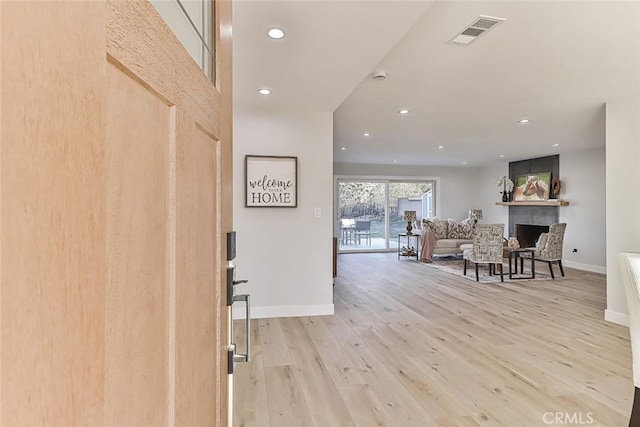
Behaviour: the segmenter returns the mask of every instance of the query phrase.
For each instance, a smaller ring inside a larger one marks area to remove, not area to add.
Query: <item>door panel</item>
[[[0,30],[0,100],[1,104],[0,127],[0,196],[1,334],[0,388],[2,392],[1,426],[70,425],[100,425],[103,421],[104,345],[104,311],[106,276],[105,223],[104,105],[104,51],[95,47],[105,45],[104,6],[97,3],[0,2],[1,13]]]
[[[107,68],[108,91],[106,121],[107,127],[106,150],[107,178],[107,258],[105,381],[105,425],[120,425],[124,421],[140,425],[157,425],[166,423],[166,398],[168,391],[168,296],[168,234],[169,118],[169,107],[159,98],[139,83],[110,64]]]
[[[149,86],[172,105],[186,112],[205,129],[213,135],[221,135],[221,129],[231,114],[225,110],[231,105],[229,100],[223,99],[224,94],[232,94],[224,79],[230,79],[230,45],[219,42],[217,51],[224,57],[225,63],[218,66],[224,71],[220,77],[222,82],[216,89],[193,61],[189,54],[175,37],[151,4],[146,1],[132,1],[110,0],[107,3],[107,51],[108,59]],[[215,14],[225,23],[224,28],[230,28],[230,0],[215,0],[216,8],[225,10]],[[230,34],[224,33],[224,40],[229,40]]]
[[[231,209],[221,210],[220,205],[232,206],[231,193],[220,193],[221,174],[231,174],[231,94],[229,34],[221,36],[217,51],[221,54],[218,89],[204,75],[148,2],[107,1],[107,60],[165,104],[169,115],[158,119],[156,126],[168,126],[169,134],[162,144],[168,155],[165,164],[168,175],[160,181],[165,185],[163,190],[168,199],[166,233],[168,240],[166,250],[168,285],[165,289],[168,313],[162,320],[167,327],[166,390],[165,398],[168,421],[179,426],[222,425],[227,424],[226,403],[227,386],[226,365],[226,324],[225,289],[220,265],[226,250],[224,239],[220,239],[220,232],[231,231]],[[217,1],[216,6],[220,11],[216,14],[228,28],[230,19],[229,1]],[[126,420],[124,424],[137,425],[136,421]]]
[[[415,229],[417,223],[421,222],[423,218],[430,218],[428,210],[423,210],[423,206],[432,208],[432,206],[427,206],[427,201],[433,193],[435,186],[434,181],[391,181],[388,183],[389,195],[388,204],[390,213],[389,224],[389,238],[391,244],[395,243],[395,248],[397,248],[397,240],[393,242],[397,238],[398,234],[406,233],[407,223],[404,219],[404,211],[415,211],[416,217],[412,225]]]
[[[0,421],[2,425],[102,425],[106,426],[227,425],[228,383],[226,353],[228,345],[226,291],[224,284],[226,240],[219,237],[232,229],[231,62],[230,0],[216,0],[217,86],[212,85],[147,1],[66,2],[0,2],[1,82],[0,183],[0,247],[1,391]]]
[[[386,182],[343,180],[339,180],[337,189],[338,201],[339,251],[359,251],[380,250],[388,248],[385,231],[386,217]]]
[[[218,232],[214,215],[217,211],[217,142],[203,131],[194,121],[183,113],[178,113],[177,125],[177,282],[180,286],[176,290],[176,344],[177,354],[176,387],[176,425],[194,426],[206,425],[215,419],[215,403],[219,398],[215,388],[216,368],[219,356],[216,350],[216,315],[211,308],[216,306],[215,278],[219,269],[216,255]]]

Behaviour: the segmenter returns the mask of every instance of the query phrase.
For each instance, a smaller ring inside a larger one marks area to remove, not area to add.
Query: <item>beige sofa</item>
[[[473,234],[475,221],[468,219],[460,221],[454,219],[440,220],[434,218],[430,219],[423,219],[421,227],[423,231],[427,229],[432,231],[436,239],[433,251],[433,255],[453,255],[462,254],[463,250],[459,247],[464,244],[469,244],[473,243]]]

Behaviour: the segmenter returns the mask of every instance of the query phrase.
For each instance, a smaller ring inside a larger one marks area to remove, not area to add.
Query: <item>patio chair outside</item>
[[[348,219],[349,218],[344,218],[340,220],[341,222],[341,241],[343,245],[347,245],[351,243],[351,242],[356,243],[355,232],[356,220],[352,218]]]
[[[361,245],[361,240],[364,236],[365,241],[366,241],[368,246],[371,246],[371,220],[357,220],[355,226],[355,233],[356,245]]]

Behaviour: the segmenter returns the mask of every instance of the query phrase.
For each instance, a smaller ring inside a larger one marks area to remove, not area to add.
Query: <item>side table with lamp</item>
[[[413,224],[416,220],[417,216],[415,211],[403,211],[403,219],[407,222],[406,233],[398,234],[398,260],[401,256],[406,257],[411,257],[415,256],[417,261],[419,259],[420,233],[414,234],[413,231]],[[401,247],[401,240],[404,236],[407,238],[407,247]],[[411,246],[411,240],[412,236],[416,238],[416,247]]]

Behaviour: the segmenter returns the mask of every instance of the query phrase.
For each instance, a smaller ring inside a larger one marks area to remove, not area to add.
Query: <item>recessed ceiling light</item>
[[[367,133],[363,133],[363,136],[367,137],[370,136],[370,133],[366,132]]]
[[[556,147],[559,146],[559,143],[556,143],[552,144],[552,147]]]
[[[500,154],[499,156],[500,158],[504,158],[506,156],[504,154]]]
[[[397,160],[393,160],[393,163],[398,163],[398,161]]]
[[[467,165],[467,163],[468,162],[464,161],[463,160],[462,165]]]
[[[404,115],[408,114],[409,112],[410,111],[406,109],[402,109],[398,111],[399,114]]]
[[[343,150],[346,150],[346,147],[342,147],[339,149]]]
[[[279,28],[270,28],[267,33],[270,38],[275,39],[280,39],[284,38],[285,34],[283,30]]]
[[[262,95],[270,95],[271,93],[272,92],[268,89],[264,88],[258,90],[258,93]]]
[[[443,145],[439,145],[441,146],[437,146],[439,147],[437,148],[441,150],[445,148],[444,147]]]
[[[526,124],[530,122],[530,120],[528,119],[523,119],[519,120],[519,123],[524,124]]]

